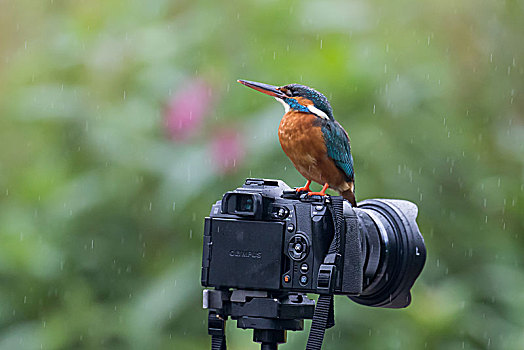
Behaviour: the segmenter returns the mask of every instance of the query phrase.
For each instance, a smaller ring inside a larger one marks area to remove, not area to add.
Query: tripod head
[[[213,290],[205,289],[204,293],[203,302],[205,308],[209,309],[208,326],[208,331],[212,338],[212,350],[225,350],[225,324],[229,316],[237,322],[237,327],[244,329],[253,329],[253,341],[260,343],[262,350],[276,350],[279,343],[285,343],[287,330],[295,331],[303,330],[304,319],[312,319],[314,314],[315,302],[302,293],[292,293],[288,292],[270,293],[266,291],[226,290]]]

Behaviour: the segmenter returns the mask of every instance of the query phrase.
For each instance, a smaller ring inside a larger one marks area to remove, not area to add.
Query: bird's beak
[[[280,91],[278,87],[262,83],[243,80],[238,80],[236,81],[246,86],[268,95],[279,98],[283,98],[287,97],[284,93]]]

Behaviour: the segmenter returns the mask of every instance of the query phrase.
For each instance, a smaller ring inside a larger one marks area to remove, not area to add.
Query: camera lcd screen
[[[280,289],[282,251],[284,232],[284,222],[238,221],[227,219],[212,219],[210,232],[211,248],[211,256],[209,268],[209,284],[216,287],[225,286],[232,288],[255,289]]]

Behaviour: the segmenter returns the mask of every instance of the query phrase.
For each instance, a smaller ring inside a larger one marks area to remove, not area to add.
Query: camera
[[[341,197],[320,196],[298,193],[280,180],[258,179],[249,178],[243,186],[228,192],[212,206],[210,216],[205,219],[204,227],[201,284],[215,290],[204,290],[204,307],[210,309],[208,328],[210,335],[221,335],[225,345],[225,320],[230,316],[237,321],[237,327],[254,329],[254,340],[263,344],[262,348],[276,349],[276,343],[285,342],[284,330],[303,330],[303,319],[312,318],[314,323],[315,302],[307,297],[307,293],[331,296],[330,312],[333,317],[332,295],[346,295],[354,302],[371,307],[404,308],[412,302],[410,290],[423,268],[426,258],[426,249],[416,221],[418,207],[406,200],[370,199],[359,202],[355,208]]]
[[[212,206],[210,217],[205,219],[203,260],[202,267],[202,285],[208,287],[250,290],[284,291],[308,293],[320,293],[324,287],[319,279],[319,270],[328,251],[334,232],[332,215],[322,197],[316,201],[304,195],[299,196],[281,180],[247,179],[243,186],[225,194],[222,199]],[[356,224],[351,232],[345,232],[346,239],[342,240],[338,274],[334,277],[333,293],[349,296],[355,302],[369,306],[396,308],[406,307],[411,302],[410,289],[423,268],[426,256],[424,241],[416,223],[417,209],[415,204],[402,200],[370,199],[359,203],[358,208],[354,208],[345,200],[343,206],[344,218],[355,218]]]

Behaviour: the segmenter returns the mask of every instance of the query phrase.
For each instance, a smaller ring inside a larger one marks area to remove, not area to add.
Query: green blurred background
[[[330,98],[336,117],[349,132],[354,153],[358,200],[376,197],[408,199],[419,206],[419,224],[429,250],[426,266],[414,287],[412,305],[404,310],[371,309],[342,298],[336,298],[336,327],[326,332],[325,349],[524,349],[524,97],[524,4],[523,0],[491,1],[389,1],[385,0],[319,1],[123,1],[0,0],[0,349],[209,349],[205,312],[201,307],[200,265],[203,221],[214,201],[249,177],[279,178],[296,187],[304,181],[280,149],[276,132],[283,109],[277,102],[235,83],[240,78],[281,85],[296,81],[316,88]],[[260,346],[251,342],[251,331],[238,330],[232,322],[228,327],[229,349],[256,349]],[[290,333],[284,349],[304,349],[306,332]]]

